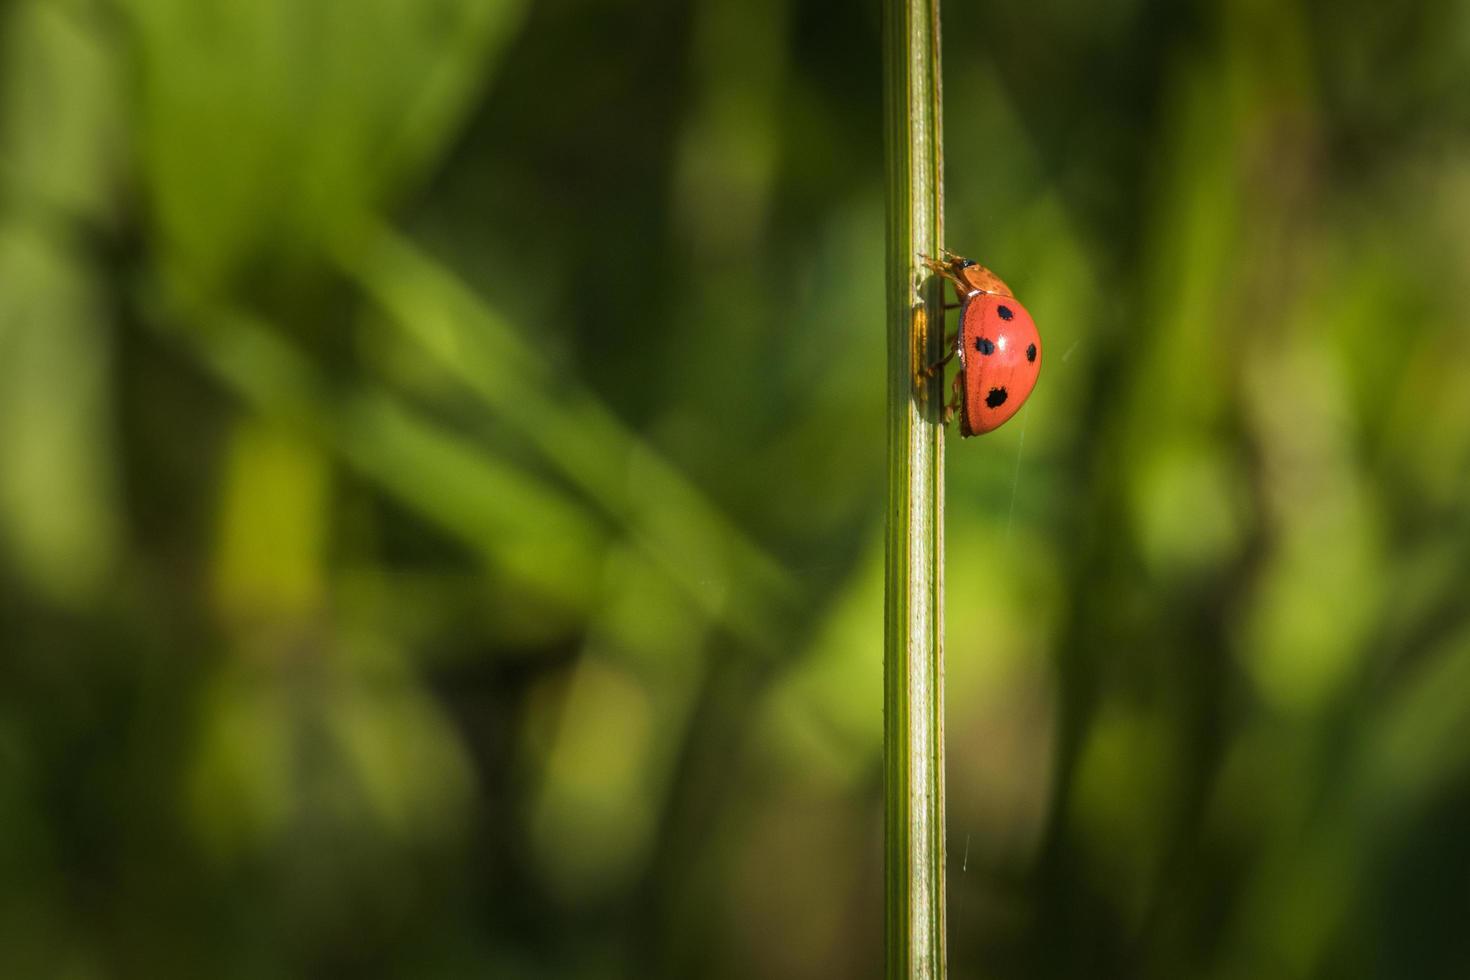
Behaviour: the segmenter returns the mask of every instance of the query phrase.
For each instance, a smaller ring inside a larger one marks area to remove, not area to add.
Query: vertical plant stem
[[[942,240],[942,152],[938,0],[884,0],[885,113],[887,178],[888,484],[885,623],[885,891],[886,973],[888,980],[937,979],[945,976],[945,854],[943,737],[943,432],[940,422],[942,375],[923,383],[918,370],[941,357],[944,331],[940,284],[918,266],[918,254],[938,255]]]

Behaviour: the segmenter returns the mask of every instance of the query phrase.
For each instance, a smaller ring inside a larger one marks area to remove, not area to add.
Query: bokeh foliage
[[[29,977],[877,977],[881,960],[882,159],[876,7],[750,0],[622,4],[593,0],[9,0],[0,13],[0,976]],[[1040,387],[1011,426],[948,451],[950,963],[956,977],[1453,977],[1470,970],[1460,919],[1470,897],[1470,507],[1470,3],[1294,0],[954,3],[945,6],[948,239],[1002,273],[1035,314],[1048,346]]]

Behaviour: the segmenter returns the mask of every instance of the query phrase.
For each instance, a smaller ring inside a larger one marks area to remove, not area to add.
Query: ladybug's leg
[[[935,274],[940,276],[952,283],[955,287],[956,292],[962,301],[970,290],[968,286],[957,276],[950,262],[942,261],[920,255],[921,264]]]
[[[949,266],[925,258],[924,262],[927,267],[950,282],[954,288],[956,296],[956,301],[951,303],[941,303],[941,310],[948,311],[961,308],[972,290],[955,277]]]
[[[952,392],[953,396],[950,402],[945,406],[943,416],[943,423],[947,425],[951,422],[955,414],[961,407],[963,396],[963,383],[964,373],[962,371],[956,374],[952,382]]]
[[[952,347],[950,351],[946,356],[939,360],[930,364],[924,371],[925,378],[932,378],[935,374],[940,373],[943,369],[955,355],[955,351]]]
[[[943,358],[929,365],[924,373],[926,377],[932,377],[943,369],[960,351],[960,337],[958,331],[944,342],[948,352]]]

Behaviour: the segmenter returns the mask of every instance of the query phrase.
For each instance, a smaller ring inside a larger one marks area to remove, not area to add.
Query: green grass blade
[[[508,424],[553,467],[617,523],[712,618],[725,623],[755,649],[777,654],[783,650],[778,627],[797,612],[801,588],[788,572],[666,458],[625,425],[592,392],[569,377],[561,377],[487,301],[407,239],[385,228],[375,231],[372,246],[359,258],[344,259],[344,265],[403,332],[451,377]]]

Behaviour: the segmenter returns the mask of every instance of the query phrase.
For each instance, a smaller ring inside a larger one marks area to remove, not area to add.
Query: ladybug
[[[946,408],[944,420],[948,424],[958,407],[963,438],[990,432],[1014,416],[1034,389],[1041,365],[1041,340],[1032,317],[994,273],[970,259],[945,251],[941,261],[921,256],[924,266],[953,284],[960,303],[959,329],[948,354],[924,373],[931,377],[957,356],[961,367],[953,382],[955,399]]]

